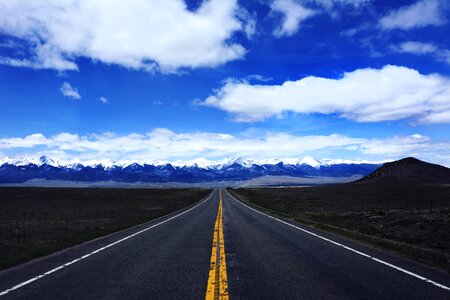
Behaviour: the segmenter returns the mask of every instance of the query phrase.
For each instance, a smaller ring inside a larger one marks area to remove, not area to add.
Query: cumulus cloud
[[[358,138],[338,134],[324,135],[295,135],[269,132],[255,136],[249,136],[248,134],[234,135],[223,133],[197,132],[185,133],[177,133],[165,128],[157,128],[145,134],[132,133],[127,135],[118,135],[114,133],[92,134],[80,136],[76,134],[62,133],[47,137],[41,134],[35,134],[23,137],[0,138],[0,150],[5,151],[12,151],[19,148],[27,148],[35,154],[48,154],[55,158],[67,160],[77,159],[82,160],[103,159],[124,160],[149,160],[158,159],[166,160],[187,159],[202,157],[212,159],[217,159],[240,156],[258,159],[289,157],[299,157],[325,151],[336,158],[344,152],[358,159],[380,160],[395,159],[410,155],[436,162],[450,164],[450,143],[434,143],[428,137],[418,134],[407,136],[397,136],[385,138]]]
[[[275,29],[273,33],[276,37],[289,36],[295,34],[298,30],[301,22],[314,15],[315,11],[311,9],[305,7],[301,5],[294,0],[276,0],[271,4],[271,8],[273,12],[278,13],[282,15],[282,23]]]
[[[427,43],[412,41],[408,41],[396,46],[392,46],[391,49],[396,52],[402,53],[406,53],[418,55],[422,55],[431,54],[431,56],[437,60],[442,61],[450,65],[450,50],[437,48],[437,46],[431,43]]]
[[[65,96],[68,97],[75,99],[81,99],[81,97],[77,89],[71,86],[68,82],[64,82],[60,88],[61,93]]]
[[[360,122],[373,122],[397,120],[408,118],[414,118],[421,122],[433,122],[438,119],[442,122],[450,122],[445,116],[450,109],[450,78],[435,74],[424,75],[413,69],[397,66],[388,65],[380,69],[366,68],[344,73],[341,78],[333,79],[311,76],[295,81],[287,81],[280,85],[261,85],[229,80],[225,85],[203,101],[199,105],[213,106],[233,114],[236,121],[246,122],[261,121],[272,116],[282,116],[284,112],[331,114],[337,114],[343,118]]]
[[[100,102],[104,104],[109,104],[110,103],[108,99],[105,97],[101,96],[99,99]]]
[[[401,29],[405,30],[429,26],[437,26],[445,23],[445,19],[442,15],[443,6],[439,0],[422,0],[410,5],[404,6],[387,14],[379,20],[379,26],[383,29],[387,30],[394,29]]]
[[[240,44],[230,41],[234,32],[247,30],[250,35],[252,24],[247,25],[242,16],[236,0],[225,1],[219,0],[204,1],[195,11],[190,11],[182,0],[151,1],[147,0],[126,2],[117,0],[83,1],[70,0],[64,1],[35,1],[20,0],[0,2],[0,33],[19,39],[28,47],[30,54],[25,57],[0,57],[0,63],[14,66],[40,69],[77,70],[76,58],[85,57],[108,64],[115,64],[134,69],[173,71],[179,68],[213,67],[243,57],[246,51]]]

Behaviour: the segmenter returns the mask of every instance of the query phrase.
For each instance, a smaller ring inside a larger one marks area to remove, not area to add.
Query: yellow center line
[[[207,287],[206,295],[205,299],[209,300],[218,299],[222,299],[226,300],[229,299],[228,292],[228,287],[226,267],[226,263],[224,242],[223,229],[222,206],[222,194],[220,190],[219,194],[220,198],[219,201],[219,205],[217,217],[215,223],[211,258],[209,275]]]

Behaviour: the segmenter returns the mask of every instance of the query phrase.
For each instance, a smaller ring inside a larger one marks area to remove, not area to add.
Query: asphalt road
[[[450,299],[450,291],[444,288],[450,286],[450,276],[446,273],[318,231],[293,223],[287,224],[260,213],[235,200],[223,189],[223,226],[229,295],[231,299]],[[219,202],[219,191],[216,190],[209,198],[192,207],[157,220],[68,249],[5,271],[0,272],[0,292],[14,288],[0,298],[10,299],[201,299],[205,297],[209,271],[215,219],[217,215]],[[417,277],[419,275],[434,282],[433,284]],[[401,270],[409,270],[409,274]],[[436,283],[444,285],[440,288]]]
[[[380,263],[337,245],[282,223],[249,209],[233,198],[225,191],[223,197],[223,218],[230,298],[245,299],[450,299],[450,292]],[[435,270],[386,253],[368,248],[333,235],[296,224],[294,225],[363,253],[426,277],[439,283],[450,286],[450,276],[446,273]]]

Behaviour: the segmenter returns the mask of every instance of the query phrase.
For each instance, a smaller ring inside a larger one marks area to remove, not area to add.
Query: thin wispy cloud
[[[402,53],[409,53],[422,55],[423,54],[435,53],[438,49],[434,44],[428,43],[409,41],[408,42],[404,42],[399,45],[398,47],[394,47],[394,51],[395,50]]]
[[[372,0],[301,0],[274,0],[270,5],[271,11],[273,15],[279,15],[279,19],[278,26],[273,31],[273,35],[278,38],[291,36],[295,34],[301,29],[302,23],[313,17],[324,13],[334,19],[339,19],[342,13],[350,9],[355,13],[356,13],[369,4]]]
[[[105,97],[101,96],[99,99],[100,102],[104,104],[109,104],[110,103],[108,99]]]
[[[312,16],[316,13],[314,10],[307,8],[299,4],[293,0],[276,0],[271,4],[271,8],[273,12],[278,13],[282,15],[282,21],[280,25],[272,33],[277,37],[290,36],[297,32],[300,26],[301,22],[307,19]]]
[[[424,56],[426,55],[436,60],[446,62],[444,63],[450,64],[450,50],[446,49],[441,49],[432,43],[428,43],[413,41],[408,41],[402,43],[398,45],[392,45],[391,48],[394,52],[405,53]]]
[[[410,5],[407,5],[393,11],[382,17],[379,21],[379,26],[383,29],[387,30],[394,29],[400,29],[405,30],[430,26],[438,26],[444,24],[446,21],[442,14],[443,8],[444,8],[440,0],[422,0]]]
[[[67,82],[64,82],[60,88],[61,93],[65,96],[70,98],[77,99],[81,99],[81,97],[77,89],[72,86]]]

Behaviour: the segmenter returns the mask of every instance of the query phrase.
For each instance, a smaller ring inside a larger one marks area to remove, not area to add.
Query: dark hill
[[[397,161],[386,163],[367,176],[359,180],[355,181],[355,183],[372,183],[395,184],[401,183],[414,184],[450,184],[450,169],[440,165],[425,162],[412,157],[408,157]]]

